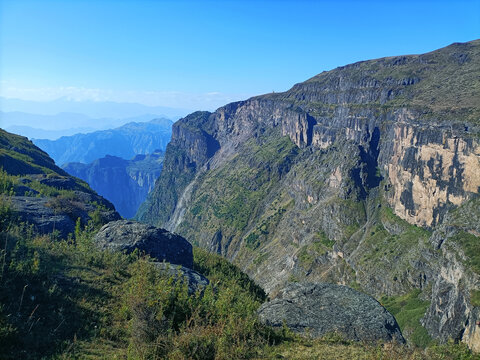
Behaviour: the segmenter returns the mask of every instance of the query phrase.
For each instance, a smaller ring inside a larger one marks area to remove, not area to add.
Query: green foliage
[[[275,189],[291,165],[299,150],[287,136],[281,136],[277,129],[248,140],[230,161],[210,172],[198,181],[199,186],[192,189],[192,203],[185,215],[183,224],[188,224],[185,229],[178,230],[189,238],[195,239],[195,235],[192,230],[200,228],[206,232],[214,232],[221,230],[223,237],[232,239],[232,243],[240,241],[244,238],[246,247],[250,250],[254,250],[261,246],[274,231],[279,222],[292,203],[291,199],[281,199],[274,204],[258,219],[265,197]]]
[[[465,344],[457,344],[450,342],[444,345],[435,345],[425,350],[419,348],[406,346],[395,343],[381,344],[377,345],[373,344],[362,344],[346,341],[334,333],[322,339],[313,339],[294,337],[277,346],[270,347],[266,348],[263,354],[255,359],[282,359],[301,360],[305,359],[326,360],[348,360],[352,359],[371,360],[457,360],[478,360],[480,356],[476,355],[469,351]]]
[[[464,231],[460,231],[455,235],[449,239],[449,241],[457,244],[461,247],[466,258],[466,265],[476,273],[480,275],[480,239],[476,236],[472,234],[468,233]]]
[[[436,344],[429,348],[426,352],[429,357],[433,359],[444,359],[467,360],[476,360],[480,359],[480,354],[473,354],[468,348],[466,344],[460,342],[456,342],[450,339],[446,344],[442,344],[440,345]]]
[[[128,255],[97,250],[92,242],[94,227],[92,222],[84,228],[77,220],[74,238],[52,241],[50,236],[36,236],[31,227],[22,224],[9,227],[9,231],[0,234],[0,317],[0,344],[2,348],[2,359],[16,359],[21,352],[24,359],[49,358],[83,358],[98,352],[99,357],[126,357],[136,359],[168,357],[189,359],[194,358],[230,359],[251,357],[266,344],[281,337],[258,323],[255,310],[266,298],[265,293],[237,268],[219,256],[195,248],[195,269],[204,273],[212,282],[203,292],[189,295],[187,286],[159,272],[148,258],[141,258],[135,253]]]
[[[377,109],[378,113],[393,111],[401,107],[417,109],[423,120],[435,119],[433,120],[446,119],[451,122],[457,121],[461,123],[467,121],[478,124],[480,117],[479,109],[477,100],[480,96],[480,88],[479,83],[471,80],[478,74],[479,64],[479,47],[477,43],[457,44],[426,54],[422,55],[422,61],[418,61],[418,56],[400,58],[396,57],[365,61],[357,64],[322,73],[310,79],[282,95],[282,101],[290,101],[294,106],[305,107],[321,116],[327,116],[332,113],[335,108],[348,106],[351,110],[367,108],[371,111]],[[370,102],[366,104],[354,103],[326,104],[322,102],[313,103],[310,98],[301,97],[305,94],[305,86],[312,87],[335,89],[335,81],[340,77],[349,79],[352,83],[360,83],[366,79],[371,79],[379,84],[379,90],[388,87],[396,95],[384,102]],[[403,80],[418,79],[415,83],[407,86],[403,85]],[[460,53],[468,60],[459,64],[458,59]],[[268,95],[272,99],[280,95]],[[403,62],[394,64],[399,61]]]
[[[250,294],[255,300],[261,303],[266,300],[266,295],[262,288],[257,285],[244,273],[237,267],[218,255],[210,253],[198,247],[194,247],[194,269],[209,278],[214,284],[217,283],[223,284],[223,286],[239,286],[243,292]]]
[[[9,196],[14,194],[14,189],[17,182],[17,177],[9,175],[4,169],[0,167],[0,194]]]
[[[198,248],[194,248],[194,268],[209,278],[210,284],[201,292],[189,295],[187,286],[159,272],[149,258],[97,250],[92,242],[93,225],[82,228],[78,222],[74,239],[52,241],[50,236],[37,236],[29,226],[18,224],[1,233],[0,274],[0,346],[3,359],[71,358],[188,359],[229,359],[274,358],[281,355],[287,358],[321,358],[326,354],[336,354],[336,358],[395,359],[399,358],[420,359],[476,359],[464,345],[458,344],[435,345],[424,352],[399,345],[380,347],[347,342],[335,334],[320,340],[304,339],[292,334],[288,329],[274,331],[260,324],[256,316],[257,307],[267,298],[263,290],[236,267],[218,255],[213,255]],[[401,297],[385,299],[387,308],[394,312],[402,327],[408,329],[414,319],[418,319],[426,304],[418,299],[418,292]]]
[[[10,201],[9,201],[8,197],[5,196],[0,194],[0,232],[3,231],[7,231],[9,226],[11,225],[15,217],[15,214],[11,207]]]
[[[334,244],[335,244],[335,241],[328,238],[328,236],[322,231],[320,231],[315,234],[316,238],[320,239],[317,241],[324,246],[329,249],[332,249]]]
[[[426,331],[426,329],[421,325],[420,320],[424,315],[430,303],[429,301],[426,301],[419,298],[420,290],[414,290],[404,296],[384,297],[380,300],[383,306],[394,315],[404,335],[415,345],[421,347],[426,347],[432,340]]]
[[[470,294],[470,301],[472,305],[476,307],[480,307],[480,290],[472,290]]]

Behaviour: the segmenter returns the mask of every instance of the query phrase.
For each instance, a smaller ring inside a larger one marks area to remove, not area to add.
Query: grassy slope
[[[432,52],[420,55],[400,56],[364,61],[337,68],[331,71],[322,73],[304,82],[297,85],[285,93],[266,95],[270,98],[293,102],[297,105],[308,108],[312,111],[325,111],[329,107],[339,106],[335,104],[311,103],[303,100],[301,95],[310,93],[312,86],[325,87],[322,93],[328,93],[330,88],[337,86],[339,76],[354,81],[362,81],[366,83],[373,81],[377,82],[378,88],[387,88],[401,91],[393,98],[383,103],[349,104],[349,106],[366,107],[377,107],[381,109],[393,109],[401,107],[410,107],[420,110],[426,118],[446,119],[450,121],[468,122],[479,125],[480,113],[478,102],[480,95],[480,39],[466,43],[457,43]],[[420,79],[417,83],[404,87],[399,84],[395,86],[395,81],[401,81],[405,79]],[[369,87],[360,87],[355,91],[363,91]]]
[[[272,137],[266,142],[267,137],[249,140],[237,156],[230,160],[226,166],[215,169],[200,181],[201,185],[194,190],[194,201],[189,208],[186,218],[186,223],[199,225],[179,230],[192,239],[198,238],[194,233],[201,228],[208,238],[212,237],[216,229],[220,229],[224,238],[230,238],[235,242],[248,232],[249,224],[256,221],[260,211],[259,207],[262,201],[277,185],[282,175],[286,172],[297,152],[292,142],[286,137]],[[272,213],[270,219],[273,223],[269,225],[264,224],[250,232],[250,239],[254,239],[247,243],[251,248],[255,248],[258,244],[260,233],[268,231],[267,227],[272,226],[284,210],[280,204],[277,210]]]
[[[91,226],[76,232],[75,238],[65,241],[51,241],[49,236],[37,237],[24,226],[12,226],[8,232],[1,232],[0,270],[0,345],[3,359],[54,359],[58,358],[79,359],[160,359],[247,359],[251,358],[332,359],[350,358],[367,359],[476,359],[464,346],[451,344],[423,350],[391,345],[381,346],[347,342],[333,334],[322,340],[301,339],[284,330],[275,332],[260,325],[256,319],[255,311],[265,298],[263,291],[235,267],[222,258],[199,249],[194,250],[194,267],[209,278],[211,283],[201,295],[188,296],[187,288],[159,274],[147,259],[134,254],[129,256],[96,250],[90,242],[95,229]]]
[[[18,223],[8,206],[8,194],[14,193],[19,177],[2,172],[2,222],[0,232],[0,345],[3,359],[70,358],[110,359],[114,358],[229,359],[295,357],[303,358],[335,355],[363,357],[367,359],[392,358],[404,353],[422,359],[454,359],[463,353],[466,360],[473,357],[465,348],[450,345],[439,348],[438,355],[425,354],[422,350],[413,350],[346,343],[336,337],[314,342],[297,338],[285,331],[276,332],[259,324],[256,315],[256,309],[265,299],[265,293],[237,268],[219,256],[209,254],[199,249],[194,250],[194,268],[210,278],[211,284],[202,295],[189,296],[185,287],[158,273],[146,258],[96,250],[92,243],[92,236],[101,224],[92,220],[84,229],[79,224],[74,234],[63,240],[51,235],[37,236],[27,224]],[[291,143],[280,140],[272,145],[252,148],[267,157],[276,152],[291,153]],[[46,186],[42,191],[49,196],[60,196],[59,190]],[[323,239],[323,246],[332,246],[328,239]],[[266,177],[258,185],[270,184]]]

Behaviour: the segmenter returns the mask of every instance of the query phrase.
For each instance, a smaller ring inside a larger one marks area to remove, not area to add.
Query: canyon
[[[446,340],[450,338],[467,343],[473,349],[479,350],[477,326],[480,266],[478,236],[480,169],[480,40],[456,44],[427,54],[392,57],[360,62],[322,73],[282,93],[272,93],[225,105],[214,112],[196,112],[176,122],[172,129],[172,139],[167,147],[162,172],[146,202],[140,206],[136,219],[177,232],[197,245],[225,256],[247,273],[273,297],[289,282],[317,281],[343,284],[360,290],[381,301],[406,296],[414,297],[420,305],[419,328],[401,328],[405,338]]]

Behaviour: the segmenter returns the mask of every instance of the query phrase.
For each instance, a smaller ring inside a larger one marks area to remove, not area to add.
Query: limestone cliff
[[[288,281],[327,281],[359,288],[377,298],[401,296],[419,292],[419,304],[428,303],[422,323],[430,336],[443,340],[451,337],[465,341],[473,348],[478,347],[478,330],[471,324],[478,318],[478,300],[471,300],[479,289],[477,257],[479,230],[465,225],[465,216],[454,216],[466,206],[478,215],[479,211],[473,204],[478,198],[480,182],[480,40],[468,43],[455,44],[427,54],[393,57],[355,63],[316,76],[284,93],[267,94],[224,106],[213,113],[195,113],[180,120],[173,127],[172,141],[167,148],[164,169],[152,193],[137,215],[140,220],[167,227],[206,248],[224,255],[240,266],[269,292],[274,293]]]
[[[162,168],[164,154],[160,149],[151,154],[143,155],[137,155],[130,160],[125,160],[121,158],[108,155],[104,158],[98,159],[89,164],[77,163],[67,163],[62,167],[68,173],[85,181],[96,191],[114,204],[118,212],[125,218],[130,218],[134,216],[140,205],[146,198],[148,194],[153,188],[156,180],[159,176]]]

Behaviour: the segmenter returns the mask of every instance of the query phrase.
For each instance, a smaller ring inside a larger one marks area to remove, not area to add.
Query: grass
[[[289,206],[288,203],[275,205],[261,220],[257,222],[261,204],[265,198],[276,186],[297,153],[297,148],[288,137],[265,134],[257,138],[252,138],[245,143],[238,155],[232,158],[226,165],[210,171],[206,177],[202,177],[198,182],[199,186],[193,189],[192,201],[178,230],[187,237],[193,239],[197,238],[199,232],[213,235],[217,230],[221,230],[223,237],[230,239],[234,242],[239,241],[244,237],[246,246],[252,250],[256,249],[262,244],[278,223]],[[254,221],[257,225],[250,229]]]
[[[399,359],[478,359],[464,345],[451,343],[439,346],[435,345],[423,349],[391,344],[379,345],[356,343],[345,341],[337,335],[314,340],[293,335],[288,329],[274,330],[259,324],[255,311],[266,298],[265,292],[236,267],[219,256],[194,247],[194,269],[208,277],[211,283],[201,292],[189,296],[187,287],[158,272],[149,259],[134,253],[129,255],[97,250],[92,243],[92,237],[97,228],[92,221],[85,229],[78,225],[74,236],[64,240],[52,241],[52,236],[37,236],[30,227],[22,224],[13,224],[0,233],[0,337],[3,359],[153,359]],[[410,329],[428,304],[418,298],[418,292],[400,297],[384,299],[386,307],[394,313],[403,329]]]
[[[400,107],[416,110],[419,120],[430,121],[446,120],[450,122],[456,121],[460,123],[467,121],[478,124],[479,112],[476,100],[480,95],[480,86],[478,81],[472,81],[478,74],[479,65],[478,56],[480,47],[477,40],[475,45],[467,44],[457,44],[421,56],[396,57],[366,61],[339,68],[331,71],[320,74],[295,87],[286,93],[269,95],[268,97],[279,98],[283,101],[290,101],[294,106],[308,107],[309,111],[316,107],[319,114],[325,113],[330,116],[329,107],[347,107],[352,111],[358,108],[386,111],[394,111]],[[360,86],[362,92],[371,93],[376,99],[363,104],[361,97],[357,103],[352,101],[347,104],[331,102],[315,95],[319,93],[325,95],[329,94],[336,95],[346,91],[337,87],[339,77],[348,78],[353,85],[349,92],[354,95]],[[362,84],[369,80],[376,83],[379,88],[389,88],[394,96],[380,104],[380,90]],[[417,79],[415,84],[405,85],[401,84],[403,79]],[[464,63],[458,64],[458,54],[466,55]],[[304,94],[313,93],[313,98]]]
[[[400,296],[388,297],[384,297],[380,300],[383,306],[394,315],[404,335],[415,345],[421,347],[427,347],[432,341],[425,328],[421,325],[420,320],[424,315],[430,303],[430,302],[420,299],[419,296],[421,292],[417,289],[407,294]]]
[[[480,290],[472,290],[470,294],[470,301],[472,305],[476,307],[480,307]]]
[[[480,241],[478,237],[472,234],[468,233],[464,231],[460,231],[448,240],[455,243],[461,247],[463,251],[465,258],[465,265],[477,274],[480,274]]]
[[[0,343],[2,359],[71,358],[168,358],[202,359],[213,358],[234,359],[250,356],[278,335],[256,321],[256,310],[266,297],[265,293],[237,268],[222,258],[199,249],[194,251],[194,268],[209,277],[211,284],[201,293],[189,296],[187,287],[160,273],[151,263],[149,258],[97,250],[92,243],[95,227],[92,221],[86,229],[77,229],[74,237],[64,240],[52,241],[50,236],[36,236],[27,225],[15,225],[0,234]]]
[[[278,346],[268,347],[262,355],[256,359],[325,360],[396,360],[400,359],[405,360],[475,360],[480,358],[479,356],[471,353],[464,344],[459,344],[449,343],[445,345],[436,345],[426,349],[415,348],[399,345],[394,343],[374,345],[347,342],[337,338],[329,339],[306,339],[294,338],[289,341],[285,341]]]

